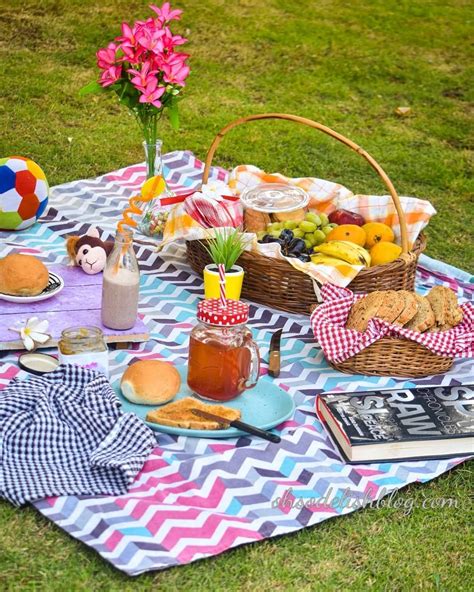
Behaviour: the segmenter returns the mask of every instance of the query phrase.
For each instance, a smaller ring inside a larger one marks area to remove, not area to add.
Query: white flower
[[[220,201],[219,197],[233,195],[233,191],[229,187],[227,184],[222,181],[218,180],[212,180],[202,186],[201,191],[202,194],[208,197],[214,198],[218,201]]]
[[[20,334],[22,340],[25,347],[29,352],[36,348],[36,343],[43,344],[47,342],[52,336],[44,332],[48,329],[49,324],[49,320],[39,320],[38,317],[31,317],[25,322],[18,321],[15,326],[9,329]]]

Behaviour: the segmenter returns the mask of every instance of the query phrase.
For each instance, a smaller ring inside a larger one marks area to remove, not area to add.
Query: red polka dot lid
[[[249,311],[249,305],[241,301],[228,299],[226,308],[222,307],[219,299],[207,299],[199,302],[197,316],[198,320],[211,325],[220,326],[231,326],[243,324],[248,321]]]

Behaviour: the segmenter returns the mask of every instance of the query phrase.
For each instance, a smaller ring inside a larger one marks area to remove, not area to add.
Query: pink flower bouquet
[[[122,22],[122,35],[117,37],[106,47],[97,52],[97,64],[101,71],[99,80],[89,84],[81,90],[81,94],[106,90],[111,90],[117,94],[119,102],[127,106],[136,118],[143,132],[146,144],[153,146],[157,141],[157,123],[166,108],[174,130],[179,127],[178,102],[190,71],[187,62],[189,55],[178,50],[187,40],[179,35],[174,35],[171,31],[169,25],[173,20],[179,20],[183,11],[172,9],[166,1],[161,8],[151,5],[154,16],[144,21],[136,21],[133,26]],[[153,175],[155,156],[151,150],[147,155],[148,176]]]

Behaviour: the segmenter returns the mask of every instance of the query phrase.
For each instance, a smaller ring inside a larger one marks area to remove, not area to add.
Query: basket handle
[[[294,115],[279,113],[266,113],[248,116],[235,120],[220,130],[214,139],[208,152],[206,157],[203,175],[203,183],[207,183],[211,164],[216,150],[224,136],[232,129],[240,125],[251,121],[267,119],[280,119],[294,121],[318,130],[334,138],[347,146],[363,157],[378,174],[387,188],[390,194],[399,218],[402,251],[404,254],[408,253],[408,242],[406,220],[398,195],[389,177],[373,157],[354,142],[330,128],[309,119]]]

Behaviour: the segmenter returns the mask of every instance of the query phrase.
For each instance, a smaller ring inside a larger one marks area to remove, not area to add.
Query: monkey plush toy
[[[113,241],[101,241],[98,229],[92,225],[84,236],[69,236],[66,241],[66,246],[70,262],[70,265],[79,266],[88,274],[96,274],[102,271],[105,267],[107,257],[110,253],[113,247]]]

